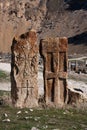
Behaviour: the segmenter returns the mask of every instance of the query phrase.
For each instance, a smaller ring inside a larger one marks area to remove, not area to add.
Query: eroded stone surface
[[[59,105],[63,105],[67,100],[67,80],[66,82],[67,76],[67,42],[68,44],[67,38],[63,37],[64,38],[50,38],[42,40],[41,41],[41,54],[43,55],[44,63],[44,86],[45,96],[45,100],[47,105],[54,105],[58,106]]]
[[[13,39],[12,50],[12,55],[11,72],[11,89],[12,103],[17,107],[34,107],[38,106],[38,89],[37,80],[38,66],[38,62],[37,53],[38,55],[37,39],[36,32],[32,30],[25,34],[22,34],[20,37],[16,38]]]

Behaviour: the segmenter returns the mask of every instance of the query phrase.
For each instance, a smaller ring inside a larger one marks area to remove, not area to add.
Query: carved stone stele
[[[12,53],[11,68],[11,92],[12,102],[15,107],[21,107],[21,108],[25,107],[29,107],[29,108],[33,107],[37,107],[38,105],[38,87],[37,83],[38,71],[38,54],[37,39],[36,32],[32,30],[25,34],[22,34],[20,37],[16,38],[13,39],[13,41],[11,49]]]
[[[45,95],[44,93],[45,100],[47,105],[57,106],[64,105],[67,101],[67,95],[68,97],[67,91],[68,93],[67,84],[67,60],[68,62],[67,57],[67,52],[68,46],[67,48],[68,42],[67,38],[63,37],[64,38],[60,38],[56,37],[58,38],[50,38],[41,40],[41,45],[40,43],[41,49],[41,53],[43,57],[44,63],[44,89]]]

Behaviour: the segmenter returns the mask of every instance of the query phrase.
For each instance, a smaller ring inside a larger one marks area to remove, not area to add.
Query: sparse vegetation
[[[32,109],[34,111],[32,111],[29,109],[20,109],[12,108],[4,106],[5,107],[0,107],[0,130],[31,130],[32,127],[36,127],[37,128],[40,130],[52,130],[56,129],[61,130],[86,130],[87,128],[87,111],[76,110],[68,109],[67,110],[61,109],[36,109],[38,110]],[[6,118],[11,120],[8,122],[4,122],[4,118],[5,120]],[[5,112],[7,115],[7,117],[4,116]],[[18,115],[17,113],[20,111],[20,112]]]
[[[4,82],[8,81],[6,82],[10,81],[10,74],[4,71],[0,70],[0,82],[6,81]]]
[[[7,91],[0,90],[0,97],[7,96],[5,95],[11,94],[9,93],[11,92]]]
[[[6,106],[5,104],[0,104],[0,130],[31,130],[32,127],[35,127],[39,129],[40,130],[86,130],[87,128],[87,112],[84,107],[84,110],[67,107],[66,109],[64,108],[60,109],[54,108],[44,108],[46,109],[39,108],[35,109],[23,108],[23,109]],[[0,91],[0,95],[1,99],[5,96],[7,95],[7,96],[11,93],[4,91]]]

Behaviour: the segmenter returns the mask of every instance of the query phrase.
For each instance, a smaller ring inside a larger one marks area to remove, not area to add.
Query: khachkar
[[[68,44],[67,38],[63,37],[64,38],[50,38],[41,40],[41,53],[43,57],[44,63],[44,84],[45,100],[47,105],[53,105],[55,106],[64,105],[67,101],[68,94],[66,93],[68,92],[67,89],[67,42]]]
[[[14,38],[13,41],[11,49],[12,51],[11,69],[11,90],[12,102],[14,106],[19,107],[37,107],[38,105],[38,87],[37,83],[38,71],[38,54],[37,39],[36,32],[32,30],[25,34],[24,34],[17,38]]]

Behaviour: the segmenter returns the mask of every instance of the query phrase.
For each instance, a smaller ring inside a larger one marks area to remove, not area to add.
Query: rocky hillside
[[[0,0],[0,51],[2,52],[6,52],[10,51],[10,47],[12,43],[12,40],[14,36],[17,36],[29,30],[30,29],[34,29],[38,31],[41,27],[41,23],[44,18],[46,14],[46,0],[41,0],[43,1],[37,0],[20,0],[22,1],[18,0]]]
[[[83,0],[85,1],[83,2],[80,0],[65,0],[69,2],[66,3],[66,2],[61,5],[62,4],[57,1],[59,0],[55,0],[55,3],[54,0],[49,0],[49,3],[47,7],[48,11],[47,14],[42,31],[42,36],[46,37],[47,36],[64,36],[68,37],[69,43],[69,54],[75,54],[73,53],[80,54],[87,54],[87,0]],[[51,5],[55,4],[54,5],[54,6]]]
[[[37,31],[39,38],[44,38],[50,36],[48,37],[64,36],[68,37],[69,41],[69,54],[87,54],[87,0],[83,0],[85,1],[83,2],[80,0],[65,0],[65,2],[62,0],[17,0],[0,0],[0,51],[2,52],[6,52],[10,51],[10,47],[14,36],[17,36],[29,30],[30,29],[34,29]]]

